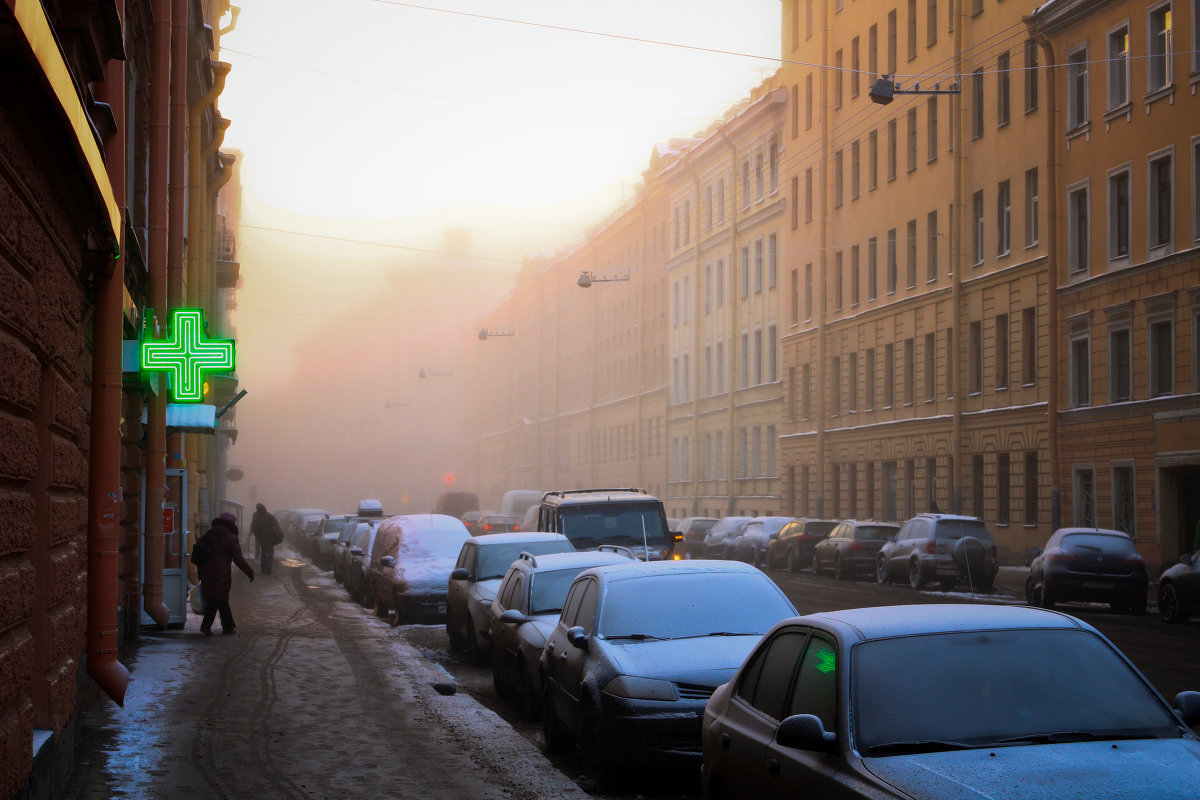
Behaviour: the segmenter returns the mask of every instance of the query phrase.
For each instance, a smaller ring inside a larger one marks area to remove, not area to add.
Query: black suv
[[[602,544],[626,546],[641,560],[670,560],[676,539],[669,529],[662,501],[639,488],[613,488],[554,491],[546,492],[541,500],[537,522],[537,531],[561,533],[567,536],[576,550],[594,549]]]
[[[997,550],[985,522],[975,517],[941,514],[921,514],[907,521],[895,536],[882,546],[876,559],[876,577],[879,584],[889,583],[894,577],[906,577],[912,589],[921,589],[930,581],[937,581],[943,591],[950,591],[961,578],[976,591],[990,592],[998,569]]]

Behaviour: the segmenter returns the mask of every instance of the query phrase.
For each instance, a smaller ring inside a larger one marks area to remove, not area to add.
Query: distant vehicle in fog
[[[469,492],[447,492],[439,495],[432,513],[450,516],[460,520],[467,511],[479,511],[480,507],[477,494]]]
[[[512,515],[520,521],[529,507],[534,507],[539,504],[544,493],[538,490],[519,489],[506,491],[502,498],[499,509],[500,514]]]

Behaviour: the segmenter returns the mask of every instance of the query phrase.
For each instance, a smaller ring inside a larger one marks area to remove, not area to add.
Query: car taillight
[[[490,524],[486,524],[482,527],[484,531],[489,531],[492,529],[491,528]]]
[[[1144,560],[1140,554],[1135,553],[1127,556],[1124,560],[1124,564],[1141,564]]]
[[[512,527],[512,531],[514,532],[518,532],[521,530],[520,529],[519,525],[513,525]]]
[[[872,545],[859,542],[853,542],[849,545],[848,549],[853,550],[865,550],[872,549]]]
[[[1069,552],[1057,549],[1047,553],[1046,556],[1048,560],[1066,562],[1076,560],[1076,556]]]
[[[936,539],[932,539],[927,542],[925,549],[927,553],[932,554],[936,553]]]

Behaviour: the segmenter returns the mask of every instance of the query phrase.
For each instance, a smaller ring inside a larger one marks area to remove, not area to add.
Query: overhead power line
[[[524,266],[524,262],[492,257],[478,256],[400,245],[396,244],[313,233],[272,227],[241,223],[239,227],[248,229],[259,230],[289,235],[323,239],[333,241],[409,251],[426,254],[510,264],[518,266]]]

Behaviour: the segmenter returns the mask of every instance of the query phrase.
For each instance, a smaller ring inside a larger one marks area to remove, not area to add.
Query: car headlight
[[[674,684],[670,681],[637,677],[625,675],[620,675],[613,679],[604,687],[604,691],[613,695],[626,698],[665,701],[676,701],[678,697]]]

